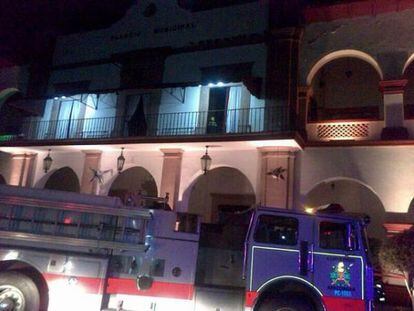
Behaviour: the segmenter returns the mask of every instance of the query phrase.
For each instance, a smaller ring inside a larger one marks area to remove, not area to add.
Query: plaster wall
[[[81,35],[77,34],[61,37],[57,42],[54,58],[55,65],[86,61],[96,59],[109,58],[112,54],[141,49],[159,47],[177,47],[189,45],[199,41],[213,39],[238,36],[255,33],[263,33],[267,27],[267,5],[260,1],[217,9],[194,12],[180,8],[177,1],[153,0],[136,1],[122,19],[106,29],[91,32]],[[143,13],[150,3],[156,4],[156,13],[150,17],[144,17]]]
[[[161,92],[161,102],[159,110],[159,113],[169,113],[188,112],[199,111],[200,93],[201,87],[195,86],[197,87],[189,87],[185,88],[185,100],[186,101],[182,102],[169,93],[167,88]]]
[[[6,183],[9,183],[8,176],[10,176],[10,156],[9,154],[4,152],[0,152],[0,175],[2,175],[6,181]]]
[[[335,147],[307,148],[298,154],[297,168],[300,172],[296,181],[296,186],[299,190],[299,194],[297,198],[296,206],[301,206],[306,200],[307,194],[317,185],[324,181],[335,179],[350,179],[361,183],[373,191],[378,197],[387,212],[406,213],[414,196],[414,181],[411,174],[414,170],[414,148],[407,146],[395,146],[385,147],[379,146],[371,147]]]
[[[358,50],[366,53],[373,57],[379,64],[384,73],[384,79],[397,79],[401,76],[405,63],[414,51],[414,42],[412,39],[412,30],[414,26],[414,19],[412,18],[414,10],[410,9],[405,11],[361,17],[349,19],[341,19],[329,22],[322,22],[309,24],[305,28],[299,55],[300,63],[300,83],[306,86],[306,78],[311,69],[318,60],[329,53],[336,51],[350,49]]]
[[[52,71],[49,81],[48,94],[54,95],[54,84],[63,83],[67,83],[83,81],[90,81],[89,90],[93,90],[97,91],[114,89],[120,87],[120,68],[111,63],[100,65],[57,70]],[[73,47],[67,47],[68,51]],[[93,55],[93,52],[89,53]]]
[[[266,64],[266,46],[263,44],[256,44],[254,45],[249,45],[203,51],[188,53],[184,53],[171,56],[166,59],[163,79],[165,83],[196,82],[201,80],[201,73],[200,68],[205,67],[216,66],[239,63],[254,63],[252,69],[252,76],[265,78]],[[225,81],[228,82],[241,82],[239,81]],[[213,84],[219,81],[211,81]]]

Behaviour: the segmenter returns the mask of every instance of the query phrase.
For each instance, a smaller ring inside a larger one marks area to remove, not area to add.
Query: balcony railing
[[[194,112],[183,112],[148,114],[132,117],[112,117],[77,119],[65,120],[39,121],[25,120],[17,134],[4,133],[0,137],[0,141],[27,140],[57,140],[72,139],[76,140],[133,137],[152,137],[230,135],[235,134],[268,133],[277,133],[289,131],[293,127],[287,107],[277,106],[268,107]]]

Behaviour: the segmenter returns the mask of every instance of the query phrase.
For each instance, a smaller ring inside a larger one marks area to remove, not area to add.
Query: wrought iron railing
[[[19,132],[14,135],[3,133],[4,140],[8,141],[17,139],[24,140],[52,140],[71,139],[75,140],[132,137],[189,136],[224,135],[240,134],[285,132],[292,129],[292,119],[287,107],[277,106],[267,107],[223,110],[146,114],[139,117],[110,117],[64,120],[40,121],[28,120],[24,121]]]

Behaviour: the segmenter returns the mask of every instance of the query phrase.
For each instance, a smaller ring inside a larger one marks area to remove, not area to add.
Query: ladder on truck
[[[137,252],[145,251],[146,228],[151,217],[150,210],[142,208],[128,208],[122,205],[121,201],[117,198],[81,194],[50,190],[28,188],[0,185],[0,244],[12,245],[17,243],[37,247],[41,245],[59,249],[69,247],[81,250],[111,250],[116,252],[131,251]]]

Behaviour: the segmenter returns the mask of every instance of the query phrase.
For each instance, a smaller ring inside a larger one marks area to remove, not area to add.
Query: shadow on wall
[[[335,203],[340,204],[345,210],[345,212],[357,213],[361,213],[369,215],[371,219],[371,223],[368,227],[368,235],[373,238],[382,239],[385,237],[385,230],[383,226],[385,219],[385,210],[382,203],[376,194],[368,187],[358,181],[346,179],[336,179],[334,180],[324,181],[315,186],[307,195],[305,199],[305,205],[313,207]]]
[[[158,191],[156,183],[153,177],[145,168],[141,167],[133,167],[124,171],[116,177],[111,186],[108,193],[108,196],[113,196],[121,198],[123,201],[127,193],[137,193],[141,192],[142,195],[153,197],[158,197]],[[160,194],[163,196],[166,194]]]
[[[55,171],[48,177],[44,176],[47,178],[44,187],[46,189],[65,191],[74,192],[80,193],[80,184],[77,176],[75,172],[69,167],[64,167]],[[37,183],[40,184],[44,179],[40,181]]]
[[[185,191],[183,195],[183,200],[188,197],[188,212],[200,215],[202,216],[202,222],[207,223],[217,222],[220,214],[220,208],[228,208],[231,206],[243,206],[250,207],[256,200],[253,188],[249,180],[243,173],[236,169],[228,167],[221,167],[210,170],[204,175],[200,175]]]

